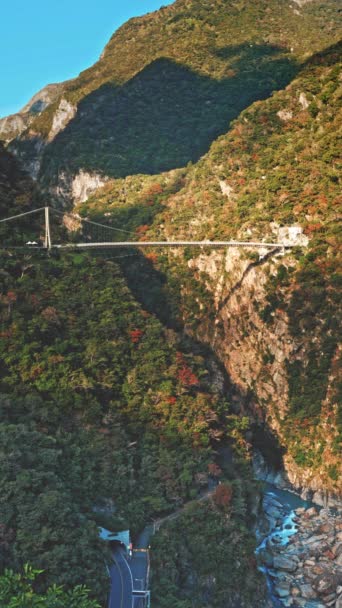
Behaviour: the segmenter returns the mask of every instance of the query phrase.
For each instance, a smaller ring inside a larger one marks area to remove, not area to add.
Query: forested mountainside
[[[68,589],[80,584],[88,586],[92,597],[104,602],[108,592],[108,581],[104,565],[107,550],[98,536],[99,524],[113,530],[130,528],[134,536],[153,517],[161,516],[197,497],[210,478],[222,481],[218,495],[198,509],[202,517],[212,518],[220,539],[220,551],[209,527],[193,533],[187,542],[188,552],[187,568],[196,582],[183,590],[182,579],[169,581],[167,574],[155,584],[155,592],[163,597],[161,605],[170,606],[182,598],[197,597],[198,606],[204,605],[208,593],[216,604],[232,605],[237,597],[246,607],[263,606],[264,587],[253,557],[255,543],[252,531],[258,504],[259,490],[251,475],[249,450],[243,434],[249,423],[235,415],[224,396],[224,380],[212,356],[189,339],[164,326],[134,298],[114,258],[98,257],[79,253],[48,257],[44,252],[21,253],[13,251],[1,251],[0,346],[2,364],[0,373],[1,535],[1,569],[10,567],[17,572],[27,561],[42,571],[35,583],[36,592],[44,594],[48,586],[56,583]],[[10,170],[7,181],[5,171],[1,175],[7,192],[8,212],[16,213],[22,206],[28,183],[5,152],[3,166]],[[196,558],[198,542],[207,544],[208,552],[205,568]],[[217,464],[218,450],[223,446],[229,447],[231,455],[228,463]],[[14,584],[10,575],[0,590],[5,601]],[[29,580],[14,579],[20,588],[29,588]],[[233,549],[238,562],[226,563]],[[19,179],[12,188],[11,177],[16,171]],[[247,569],[250,573],[248,585],[242,584]],[[24,228],[29,235],[33,225],[31,220]]]
[[[213,499],[196,504],[153,539],[152,590],[156,608],[225,607],[262,608],[265,588],[255,566],[253,529],[260,493],[251,473],[252,445],[299,491],[321,504],[335,504],[341,495],[341,416],[338,374],[340,299],[338,224],[340,205],[341,45],[341,12],[338,0],[302,2],[269,1],[181,0],[157,12],[128,22],[112,37],[98,63],[72,81],[59,85],[47,107],[29,118],[29,127],[13,129],[7,149],[0,148],[1,217],[49,204],[77,211],[80,215],[133,232],[135,238],[263,239],[284,241],[297,246],[290,251],[257,255],[248,251],[151,251],[145,255],[130,250],[127,257],[78,253],[46,256],[44,252],[1,251],[0,290],[1,486],[0,564],[20,571],[26,561],[43,571],[33,584],[40,595],[54,582],[70,590],[80,582],[90,588],[90,598],[104,603],[108,584],[103,566],[104,549],[98,538],[97,525],[114,528],[129,526],[135,535],[151,519],[167,514],[199,495],[209,480],[222,482]],[[2,223],[0,236],[16,243],[43,233],[44,227],[28,215],[14,233]],[[208,559],[200,559],[205,545]]]
[[[24,212],[32,209],[32,205],[34,205],[36,200],[36,189],[32,180],[19,166],[15,158],[7,152],[3,144],[0,141],[0,208],[1,218],[6,217],[9,213]]]
[[[241,2],[214,0],[179,1],[143,18],[131,20],[115,33],[98,62],[75,79],[64,85],[58,98],[35,118],[27,130],[10,144],[11,149],[20,157],[31,174],[38,179],[49,194],[63,203],[77,198],[78,182],[85,176],[98,174],[99,178],[122,177],[136,173],[157,173],[197,161],[217,137],[228,130],[230,121],[255,100],[267,98],[275,90],[284,88],[294,77],[301,65],[310,55],[337,41],[341,30],[341,17],[338,0],[313,1],[306,3],[289,2],[285,0],[264,0]]]
[[[195,165],[155,177],[136,176],[110,182],[79,207],[82,213],[97,219],[106,212],[106,222],[124,223],[127,228],[137,231],[137,238],[146,239],[150,236],[164,238],[281,240],[299,244],[298,249],[282,257],[270,256],[262,260],[250,253],[214,252],[196,255],[190,249],[182,256],[171,253],[166,257],[155,252],[153,260],[156,269],[170,277],[169,300],[175,293],[187,331],[212,347],[225,366],[232,383],[244,398],[245,406],[275,431],[283,448],[287,473],[298,488],[311,488],[316,494],[316,499],[322,501],[324,491],[340,494],[341,410],[338,377],[340,303],[339,294],[339,212],[340,202],[339,163],[341,111],[340,44],[311,58],[286,89],[273,95],[269,100],[255,103],[242,113],[227,134],[218,139],[207,154]]]

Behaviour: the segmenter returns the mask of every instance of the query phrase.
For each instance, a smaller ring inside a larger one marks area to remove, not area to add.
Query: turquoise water
[[[303,500],[296,494],[292,492],[285,490],[281,490],[269,483],[265,482],[265,488],[264,493],[272,495],[274,497],[286,507],[293,510],[301,507],[308,508],[314,505],[312,502]]]
[[[295,520],[296,515],[295,510],[298,508],[308,508],[312,506],[311,502],[303,500],[297,495],[288,491],[279,489],[269,483],[265,483],[264,495],[275,499],[281,504],[284,510],[284,514],[281,525],[273,529],[260,544],[255,552],[257,553],[266,546],[267,542],[273,542],[273,538],[276,543],[285,547],[288,544],[290,537],[297,533],[297,526]],[[265,575],[269,592],[269,596],[272,602],[274,608],[284,608],[284,604],[273,592],[273,584],[269,569],[265,566],[261,566],[260,569]]]

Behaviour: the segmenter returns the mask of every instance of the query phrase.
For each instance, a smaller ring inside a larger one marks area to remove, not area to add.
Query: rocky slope
[[[9,142],[26,130],[36,117],[48,107],[61,93],[64,87],[63,83],[59,84],[49,84],[34,95],[28,103],[17,113],[0,119],[0,139],[5,142]]]
[[[319,503],[324,504],[326,489],[332,494],[341,492],[341,464],[339,458],[341,423],[337,383],[339,351],[338,321],[340,313],[338,290],[337,206],[339,202],[338,167],[338,126],[340,119],[338,99],[341,93],[337,49],[333,49],[325,56],[318,57],[285,91],[245,112],[229,134],[214,145],[207,159],[190,174],[185,191],[174,198],[165,222],[169,236],[176,232],[170,217],[177,217],[177,233],[182,232],[182,207],[190,216],[190,233],[211,238],[218,236],[284,239],[299,245],[298,255],[258,259],[239,253],[201,255],[187,263],[214,298],[215,320],[202,313],[202,320],[189,329],[203,340],[209,342],[224,363],[232,382],[245,397],[249,408],[277,434],[284,449],[284,464],[288,479],[300,490],[311,489]],[[206,305],[203,295],[197,293],[203,309]],[[293,114],[284,119],[284,110]],[[186,202],[192,199],[190,213]],[[310,101],[302,107],[304,98]],[[196,226],[198,216],[202,221]]]
[[[271,588],[280,605],[286,607],[323,608],[339,608],[342,604],[342,526],[341,513],[334,513],[328,509],[323,509],[318,513],[316,508],[299,508],[289,514],[285,514],[282,505],[272,497],[267,497],[265,512],[269,520],[273,521],[272,531],[262,545],[258,553],[258,560],[268,572],[271,580]]]
[[[284,463],[288,478],[298,488],[316,491],[315,499],[322,504],[325,496],[316,493],[328,489],[332,494],[341,492],[341,465],[339,458],[341,436],[339,398],[337,383],[339,351],[338,321],[340,313],[338,294],[338,256],[336,208],[339,203],[338,166],[338,138],[340,82],[339,51],[333,48],[325,55],[317,57],[285,91],[243,113],[228,136],[220,139],[208,155],[189,175],[184,191],[175,196],[164,218],[168,237],[183,232],[185,213],[190,221],[190,233],[211,238],[216,236],[284,239],[299,245],[298,255],[273,256],[256,259],[249,254],[236,253],[201,255],[187,263],[214,299],[215,320],[202,313],[202,320],[191,325],[194,315],[189,314],[190,330],[203,340],[209,342],[224,363],[232,382],[246,398],[249,409],[275,431],[285,449]],[[204,312],[207,299],[195,291]],[[292,115],[284,119],[284,110]]]

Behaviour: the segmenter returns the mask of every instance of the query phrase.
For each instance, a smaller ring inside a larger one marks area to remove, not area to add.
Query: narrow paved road
[[[143,598],[133,597],[133,590],[146,590],[148,587],[148,549],[151,537],[166,522],[175,519],[181,515],[190,504],[207,500],[212,496],[216,489],[216,485],[210,488],[199,497],[185,504],[179,509],[171,514],[153,522],[142,531],[137,540],[133,551],[133,555],[131,559],[126,559],[124,548],[118,548],[113,551],[113,558],[114,562],[110,569],[111,587],[109,604],[108,608],[142,608],[145,606]]]
[[[113,563],[110,568],[111,586],[109,604],[109,608],[133,608],[134,605],[133,600],[133,582],[132,573],[125,557],[124,549],[119,547],[114,550],[112,555],[113,559]]]
[[[134,589],[140,590],[144,590],[147,588],[148,566],[148,555],[147,551],[150,543],[150,539],[153,534],[153,525],[148,525],[141,533],[137,539],[135,545],[132,558],[130,563],[132,571],[134,583]],[[142,608],[145,606],[143,598],[135,597],[135,601],[134,608]]]

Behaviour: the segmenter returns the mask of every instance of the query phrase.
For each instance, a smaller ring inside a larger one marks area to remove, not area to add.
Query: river
[[[257,531],[258,539],[262,539],[256,550],[257,556],[263,553],[264,557],[264,562],[267,561],[267,548],[273,545],[278,545],[285,546],[289,543],[289,539],[297,532],[296,515],[295,510],[299,508],[309,508],[312,504],[303,500],[297,495],[291,492],[279,489],[271,484],[265,482],[265,486],[263,503],[265,516],[271,527],[270,531],[265,535],[262,524]],[[285,604],[274,592],[274,585],[277,578],[277,573],[274,569],[264,564],[260,564],[259,569],[265,574],[270,598],[273,606],[276,608],[284,608]]]

